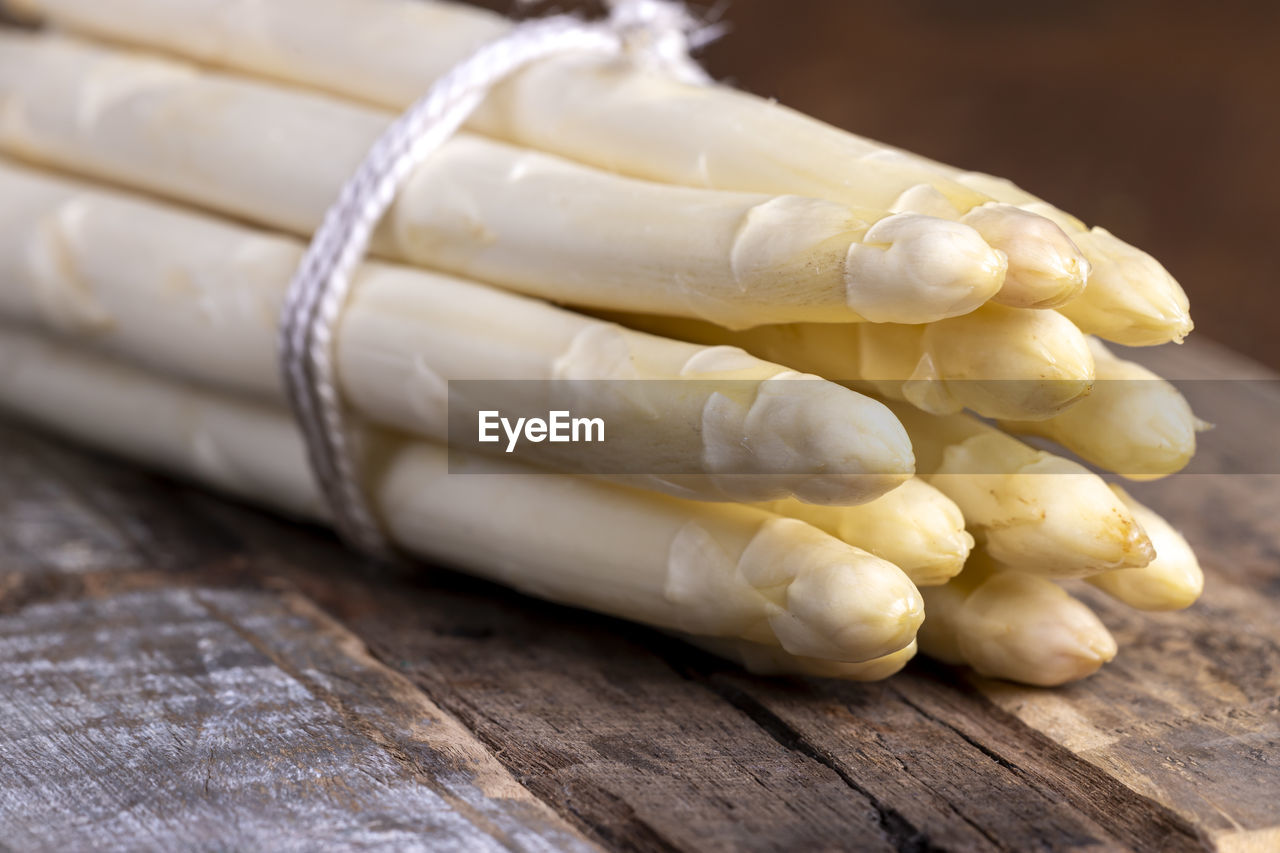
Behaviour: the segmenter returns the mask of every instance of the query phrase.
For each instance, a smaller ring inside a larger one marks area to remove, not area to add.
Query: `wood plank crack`
[[[1118,840],[1129,847],[1167,851],[1210,851],[1214,847],[1204,832],[1167,807],[1136,792],[972,691],[942,694],[940,685],[915,679],[901,679],[888,687],[905,705],[953,733],[994,762],[1009,770],[1025,783],[1052,798],[1063,798],[1070,807],[1103,827]],[[1013,753],[1012,758],[990,744],[999,743]],[[980,731],[992,736],[982,738]],[[962,723],[974,723],[973,729]]]
[[[829,768],[853,790],[866,799],[876,810],[878,824],[886,839],[899,853],[935,853],[948,849],[935,845],[922,830],[912,824],[896,809],[886,804],[861,785],[839,764],[749,694],[730,685],[717,683],[712,678],[703,682],[707,687],[743,713],[759,726],[781,745]]]

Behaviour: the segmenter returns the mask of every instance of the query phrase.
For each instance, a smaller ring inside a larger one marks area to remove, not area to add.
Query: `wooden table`
[[[0,426],[0,844],[17,850],[148,849],[717,850],[1280,849],[1280,467],[1254,476],[1186,475],[1135,489],[1180,524],[1199,550],[1211,580],[1202,602],[1180,614],[1137,615],[1086,591],[1122,644],[1119,659],[1085,682],[1057,690],[1024,689],[920,661],[884,684],[758,679],[644,628],[542,603],[441,570],[403,578],[373,574],[324,532],[289,524],[6,424]],[[1260,441],[1275,443],[1280,388],[1261,382],[1204,384],[1201,391],[1232,426],[1201,463],[1210,469],[1247,460]],[[1210,344],[1145,354],[1174,376],[1269,376]]]

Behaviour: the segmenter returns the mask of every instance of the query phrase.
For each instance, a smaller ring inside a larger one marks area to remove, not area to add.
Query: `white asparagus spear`
[[[1101,478],[1077,463],[1031,447],[998,430],[966,415],[931,416],[900,403],[890,403],[911,437],[916,452],[918,474],[953,500],[960,508],[971,531],[995,560],[1052,577],[1082,577],[1113,569],[1145,567],[1154,557],[1153,544],[1131,512]]]
[[[1014,309],[988,304],[968,315],[925,325],[872,324],[780,324],[735,331],[702,321],[651,315],[606,314],[611,320],[649,332],[710,345],[733,345],[765,358],[893,399],[904,400],[933,414],[949,414],[968,408],[983,416],[1027,420],[1051,417],[1076,404],[1090,392],[1095,376],[1094,360],[1085,336],[1058,312]]]
[[[1056,416],[1040,421],[1001,421],[1000,426],[1008,431],[1045,437],[1072,451],[1087,461],[1134,480],[1154,479],[1180,471],[1191,459],[1196,450],[1196,432],[1209,427],[1193,414],[1187,401],[1173,385],[1145,367],[1114,355],[1095,338],[1089,342],[1096,369],[1096,382],[1090,395]]]
[[[523,443],[521,458],[571,470],[632,475],[649,487],[708,499],[759,500],[794,494],[807,500],[853,502],[875,498],[908,478],[912,467],[911,446],[903,428],[880,402],[726,347],[707,348],[641,334],[495,289],[406,268],[371,263],[362,266],[336,334],[337,370],[344,397],[356,411],[376,423],[443,440],[448,436],[449,379],[518,379],[475,395],[454,385],[454,405],[495,399],[511,412],[560,410],[605,420],[604,444]],[[303,249],[296,241],[0,163],[0,316],[54,330],[187,378],[274,400],[283,400],[276,354],[277,312]]]
[[[1091,267],[1088,287],[1081,297],[1062,307],[1065,314],[1087,332],[1124,345],[1145,346],[1182,341],[1193,328],[1187,296],[1170,273],[1150,255],[1122,241],[1101,227],[1089,228],[1079,220],[1023,191],[1006,179],[941,166],[942,173],[991,197],[1054,221],[1065,231],[1088,259]]]
[[[1180,610],[1194,604],[1203,589],[1204,577],[1194,552],[1184,537],[1157,513],[1136,500],[1119,486],[1113,484],[1112,488],[1150,537],[1155,549],[1155,557],[1146,567],[1108,571],[1085,579],[1120,601],[1141,610],[1156,611]]]
[[[449,454],[443,447],[373,435],[383,461],[368,490],[391,538],[411,553],[444,561],[533,595],[679,631],[777,644],[793,655],[855,661],[882,657],[909,646],[923,615],[919,593],[899,569],[805,524],[740,505],[684,501],[570,475],[536,474],[533,469],[495,459]],[[281,409],[205,392],[12,329],[0,331],[0,406],[79,440],[271,507],[317,519],[319,511],[297,429]]]
[[[684,188],[631,179],[465,134],[447,143],[412,175],[383,223],[375,248],[387,256],[565,303],[700,317],[736,327],[788,320],[925,322],[966,313],[988,300],[1002,285],[1006,260],[972,229],[948,220],[883,210],[856,210],[822,199]],[[0,91],[10,120],[0,123],[0,149],[27,159],[141,188],[301,235],[310,235],[392,115],[329,98],[52,36],[0,33]]]
[[[848,543],[888,560],[902,569],[917,586],[931,586],[943,584],[960,572],[973,545],[974,539],[966,530],[960,509],[942,493],[919,478],[912,478],[888,494],[858,506],[821,506],[788,499],[759,504],[762,509],[809,523]]]
[[[1115,657],[1117,643],[1094,613],[1055,583],[1026,571],[1001,570],[978,548],[963,572],[951,583],[923,591],[928,615],[917,637],[921,652],[947,663],[968,665],[982,675],[1049,687],[1084,678]]]
[[[771,102],[718,86],[690,86],[623,62],[577,54],[544,60],[518,73],[492,94],[470,125],[483,133],[625,174],[670,183],[730,190],[812,196],[861,207],[940,214],[970,223],[1009,257],[1009,275],[998,299],[1020,307],[1052,307],[1074,298],[1084,285],[1089,266],[1072,242],[1053,224],[942,177],[930,166],[885,156],[891,149],[833,128]],[[509,31],[512,22],[481,10],[454,4],[400,0],[277,0],[255,3],[251,14],[216,0],[113,0],[109,11],[95,0],[18,0],[17,7],[47,14],[59,24],[116,40],[188,55],[201,61],[306,84],[401,111],[437,78],[479,46]]]
[[[862,682],[882,680],[900,671],[916,654],[918,648],[914,642],[900,651],[872,660],[861,662],[844,662],[792,655],[775,645],[767,645],[729,638],[698,636],[676,633],[677,637],[690,644],[735,663],[755,674],[771,676],[812,676]]]

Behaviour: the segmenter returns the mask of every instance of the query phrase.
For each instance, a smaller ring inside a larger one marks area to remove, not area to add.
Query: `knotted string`
[[[700,26],[681,3],[664,0],[611,0],[607,19],[590,22],[565,14],[518,24],[509,34],[482,47],[443,76],[375,141],[365,158],[342,189],[317,230],[286,292],[279,328],[279,353],[287,396],[301,428],[313,473],[330,512],[335,527],[345,541],[370,555],[389,558],[394,552],[365,492],[353,435],[337,384],[334,345],[335,326],[349,294],[353,272],[366,254],[375,228],[411,172],[458,130],[494,85],[527,64],[555,54],[581,52],[611,56],[626,55],[690,83],[704,84],[711,81],[688,53],[718,36],[715,28]]]

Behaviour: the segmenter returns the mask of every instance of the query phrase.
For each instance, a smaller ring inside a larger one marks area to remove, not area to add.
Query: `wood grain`
[[[1096,677],[1062,690],[1025,689],[918,661],[886,684],[759,679],[644,628],[537,601],[439,569],[399,575],[378,573],[338,547],[332,538],[0,423],[0,752],[0,821],[16,849],[130,848],[191,849],[335,845],[373,848],[701,850],[1081,850],[1274,849],[1280,754],[1280,639],[1274,614],[1280,595],[1280,498],[1275,477],[1195,475],[1142,486],[1136,491],[1176,519],[1197,546],[1212,577],[1204,602],[1182,614],[1135,615],[1086,590],[1122,643],[1121,656]],[[1228,425],[1259,440],[1268,401],[1233,400],[1272,387],[1256,382],[1206,385],[1240,413]],[[1213,348],[1190,345],[1176,355],[1201,370],[1232,365]]]
[[[184,508],[175,487],[125,469],[53,450],[47,444],[5,429],[0,451],[2,584],[0,627],[0,765],[8,770],[0,783],[0,815],[14,849],[278,849],[278,845],[408,850],[587,850],[595,847],[516,782],[479,741],[402,677],[371,658],[360,640],[299,595],[238,580],[247,571],[230,536]]]
[[[570,830],[529,797],[456,724],[419,740],[417,754],[400,750],[381,728],[386,716],[361,712],[385,700],[329,684],[356,663],[344,660],[346,642],[332,628],[257,592],[157,588],[105,597],[34,605],[0,620],[0,677],[6,685],[0,713],[7,722],[0,734],[0,763],[7,768],[4,786],[6,841],[19,849],[82,850],[106,840],[109,846],[173,849],[173,845],[263,848],[276,838],[300,846],[331,844],[390,849],[473,850],[586,848]],[[426,731],[443,718],[421,702],[424,713],[412,730]],[[297,645],[307,648],[310,662],[289,656]],[[471,764],[479,764],[490,776],[481,782]],[[318,671],[294,668],[308,662],[323,665]]]

